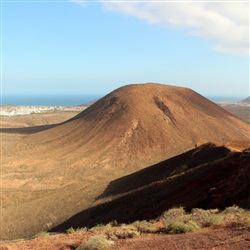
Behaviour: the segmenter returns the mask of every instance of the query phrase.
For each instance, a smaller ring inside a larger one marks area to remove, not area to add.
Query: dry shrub
[[[86,227],[79,227],[75,230],[78,232],[87,232],[88,230],[88,228]]]
[[[217,209],[204,210],[199,208],[193,208],[191,212],[191,220],[195,221],[198,225],[202,227],[207,226],[207,220],[213,216],[219,213],[219,210]]]
[[[46,236],[50,236],[51,234],[48,232],[40,232],[36,234],[33,238],[42,237]]]
[[[179,221],[175,221],[171,223],[166,227],[166,232],[173,234],[179,234],[183,233],[192,232],[199,230],[200,228],[197,224],[197,223],[193,221],[183,222]]]
[[[206,227],[217,225],[220,225],[224,223],[225,221],[225,216],[224,216],[220,214],[216,215],[213,215],[207,218],[204,224],[205,228]]]
[[[244,226],[250,227],[250,211],[244,211],[239,217],[237,220],[237,222]]]
[[[71,234],[75,233],[75,230],[72,226],[71,228],[69,228],[65,231],[69,234]]]
[[[208,227],[210,226],[223,224],[225,221],[225,216],[221,213],[220,213],[218,209],[202,210],[204,209],[197,208],[193,208],[191,212],[191,219],[196,222],[199,226],[204,227]]]
[[[173,208],[163,213],[161,217],[160,218],[163,223],[165,227],[163,231],[166,233],[176,234],[183,233],[192,232],[197,230],[200,229],[199,225],[194,221],[191,218],[191,214],[186,214],[184,209],[185,208],[182,207],[178,208]]]
[[[244,226],[250,226],[250,212],[249,210],[245,210],[235,205],[234,206],[228,207],[221,213],[225,216],[226,223],[227,222],[235,222],[240,224]]]
[[[114,242],[106,239],[105,235],[97,235],[99,236],[94,236],[90,238],[84,243],[83,243],[75,249],[77,250],[102,250],[107,249],[114,244]]]
[[[132,238],[136,236],[139,236],[140,234],[140,233],[137,229],[137,228],[131,225],[132,226],[123,226],[116,228],[113,232],[108,234],[109,238],[114,239],[121,239]]]
[[[180,208],[173,208],[166,211],[160,216],[160,220],[162,221],[165,226],[167,226],[173,222],[176,221],[183,221],[185,219],[186,215],[185,211],[183,207],[178,207]]]
[[[145,220],[141,221],[137,221],[132,224],[139,230],[137,231],[140,231],[142,233],[154,233],[158,231],[159,229],[156,225],[155,223],[152,223]]]
[[[228,207],[223,211],[223,215],[224,214],[228,215],[229,214],[237,216],[241,215],[244,211],[245,210],[235,205],[234,205],[230,207]]]
[[[109,223],[105,225],[103,224],[98,224],[90,229],[89,231],[93,231],[104,230],[110,230],[112,228],[112,224],[110,223]]]

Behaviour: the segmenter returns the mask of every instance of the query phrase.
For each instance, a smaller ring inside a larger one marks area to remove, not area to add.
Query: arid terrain
[[[246,99],[238,102],[222,102],[218,103],[219,105],[229,112],[238,117],[247,123],[250,124],[250,105],[249,98]]]
[[[66,107],[58,106],[14,106],[6,105],[1,107],[1,120],[2,128],[20,128],[40,126],[54,124],[58,124],[67,120],[75,116],[88,107],[87,105],[79,106]],[[34,132],[38,132],[36,129]],[[11,130],[8,131],[11,132]],[[14,134],[14,129],[13,132]]]
[[[154,249],[158,250],[165,249],[175,250],[176,249],[218,249],[222,250],[231,249],[249,249],[250,232],[249,231],[249,213],[236,206],[232,206],[220,212],[216,209],[212,210],[193,209],[191,213],[187,213],[181,208],[173,208],[163,213],[157,220],[145,221],[136,221],[131,224],[118,224],[115,222],[109,223],[105,225],[101,224],[91,228],[76,228],[78,229],[69,228],[65,233],[54,233],[42,232],[38,234],[30,239],[22,239],[2,244],[2,250],[24,250],[28,249],[55,250],[67,250],[74,249],[78,250],[107,249],[144,249],[149,250]]]
[[[64,231],[71,227],[93,226],[99,223],[107,223],[113,220],[125,223],[140,219],[154,219],[168,208],[181,205],[188,209],[195,207],[210,208],[223,208],[235,204],[245,208],[249,208],[250,155],[249,150],[250,133],[249,118],[243,110],[249,110],[249,105],[224,104],[216,105],[197,93],[189,89],[158,84],[140,84],[125,86],[112,92],[96,102],[88,108],[84,106],[63,110],[46,110],[41,113],[32,112],[32,114],[1,116],[1,157],[2,162],[1,177],[2,182],[1,189],[1,240],[5,241],[31,237],[42,231]],[[170,245],[169,249],[182,249],[180,244],[186,244],[191,249],[202,247],[191,242],[192,237],[199,237],[195,235],[145,235],[118,243],[114,249],[151,249],[144,246],[160,242],[158,249],[165,249],[165,241]],[[32,240],[28,242],[6,245],[6,249],[75,249],[80,240],[77,235],[57,235]],[[238,237],[241,231],[240,227],[221,227],[220,233],[226,237]],[[205,249],[226,249],[217,237],[218,242],[205,240]],[[199,234],[208,239],[218,229],[202,229]],[[247,240],[240,242],[236,249],[246,249]],[[244,226],[242,231],[245,238],[249,237],[249,231]],[[49,241],[54,238],[60,239],[57,247]],[[47,247],[35,248],[32,244],[43,244]],[[228,106],[237,105],[234,113]],[[179,243],[175,243],[172,237],[178,237]],[[66,245],[75,242],[71,248]],[[88,234],[79,237],[87,238]]]

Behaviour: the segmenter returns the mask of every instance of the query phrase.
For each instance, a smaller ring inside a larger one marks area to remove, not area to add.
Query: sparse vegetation
[[[208,227],[210,226],[219,225],[223,223],[224,221],[224,215],[223,217],[220,213],[219,215],[215,215],[211,216],[208,218],[206,220],[204,224],[204,226]]]
[[[131,224],[119,224],[116,220],[105,225],[103,224],[99,224],[94,227],[89,229],[86,227],[75,229],[71,227],[65,231],[70,234],[77,232],[82,238],[81,234],[86,234],[84,237],[91,237],[78,246],[75,250],[103,250],[108,249],[118,241],[121,239],[125,239],[137,237],[144,233],[150,234],[151,233],[178,234],[183,234],[197,231],[202,228],[217,225],[221,225],[223,229],[226,226],[243,226],[245,231],[250,227],[250,211],[241,208],[237,206],[232,206],[220,211],[217,209],[204,210],[199,208],[194,208],[188,214],[183,207],[173,208],[166,211],[158,218],[150,221],[144,220],[140,221],[136,221]],[[41,232],[32,237],[33,238],[48,236],[55,233]],[[23,239],[19,239],[19,241],[23,241]],[[117,243],[118,245],[122,243]]]
[[[189,232],[193,232],[200,229],[196,222],[192,221],[184,222],[179,221],[175,221],[171,223],[165,228],[168,233],[175,234],[185,233]]]
[[[173,208],[166,211],[162,214],[160,218],[164,225],[167,226],[177,220],[180,222],[181,221],[183,221],[186,216],[186,215],[185,211],[183,207],[178,207],[180,208]]]
[[[48,232],[40,232],[36,234],[33,238],[42,237],[46,236],[50,236],[51,234]]]
[[[235,205],[228,207],[223,211],[223,214],[229,214],[233,215],[231,214],[238,216],[242,214],[243,212],[244,214],[244,209],[241,208]]]
[[[183,207],[173,208],[166,211],[157,219],[149,221],[145,220],[140,221],[136,221],[131,224],[120,224],[116,221],[113,221],[105,225],[103,224],[97,224],[96,226],[89,229],[85,227],[76,229],[70,228],[67,231],[67,233],[71,233],[85,231],[89,231],[94,233],[96,231],[101,231],[105,233],[108,239],[115,240],[130,238],[136,237],[143,233],[157,233],[161,232],[169,234],[178,234],[183,233],[194,232],[202,228],[217,225],[233,223],[237,223],[246,226],[250,226],[250,211],[245,210],[236,206],[231,206],[222,211],[215,209],[204,210],[199,208],[192,209],[190,213],[186,213]]]
[[[79,232],[84,232],[88,231],[88,228],[86,227],[80,227],[82,228],[77,228],[76,231]]]
[[[114,230],[110,233],[108,233],[108,237],[112,239],[121,239],[132,238],[140,235],[140,233],[137,229],[137,228],[132,225],[122,225],[122,226],[114,228]]]
[[[75,229],[71,227],[72,228],[70,228],[65,231],[69,234],[71,234],[75,232]]]
[[[158,228],[155,222],[149,222],[145,220],[141,221],[137,221],[132,224],[137,228],[139,232],[144,233],[154,233],[158,231],[159,230],[159,226]]]
[[[103,230],[110,230],[112,228],[112,224],[110,223],[109,223],[105,225],[103,224],[98,224],[94,227],[91,228],[90,231]]]
[[[160,218],[163,223],[165,227],[163,231],[167,233],[175,234],[191,232],[198,230],[200,227],[197,223],[197,222],[192,220],[192,215],[186,213],[183,207],[179,207],[181,208],[174,208],[164,212]]]
[[[204,209],[196,208],[192,209],[191,213],[186,213],[183,207],[170,209],[162,214],[159,218],[162,222],[165,227],[165,233],[181,233],[192,232],[200,229],[200,228],[229,223],[238,223],[246,226],[250,225],[250,212],[246,210],[242,209],[237,206],[227,207],[224,211],[219,211],[218,209],[202,210]]]
[[[223,213],[225,216],[226,223],[227,222],[229,222],[233,220],[238,223],[244,226],[246,226],[250,227],[250,212],[249,210],[245,210],[239,207],[234,205],[234,206],[229,207],[224,210]]]
[[[213,209],[205,210],[198,208],[193,208],[191,212],[191,219],[197,223],[201,227],[209,226],[207,222],[211,219],[210,218],[219,213],[219,210],[217,209]]]
[[[87,249],[97,249],[95,250],[104,249],[113,244],[112,242],[115,240],[131,238],[139,236],[143,233],[155,233],[178,234],[198,231],[202,228],[218,225],[224,225],[232,223],[236,223],[243,226],[250,227],[250,211],[246,210],[234,205],[235,206],[228,207],[222,211],[215,209],[204,210],[199,208],[192,209],[190,213],[186,213],[183,207],[173,208],[166,211],[157,219],[148,221],[146,220],[136,221],[131,224],[120,224],[116,221],[113,221],[105,225],[103,224],[98,224],[94,227],[90,228],[84,227],[75,229],[71,227],[65,231],[69,234],[77,232],[81,232],[83,233],[89,231],[95,234],[99,232],[106,234],[92,237],[86,242],[80,245],[76,250]],[[32,237],[34,238],[52,235],[48,232],[41,232]]]
[[[102,250],[107,249],[112,245],[114,244],[114,241],[108,240],[105,235],[97,235],[99,236],[94,236],[90,238],[84,243],[83,243],[75,249],[78,250]]]
[[[244,213],[242,213],[240,217],[239,217],[237,222],[242,225],[245,226],[250,227],[250,211],[244,211]]]

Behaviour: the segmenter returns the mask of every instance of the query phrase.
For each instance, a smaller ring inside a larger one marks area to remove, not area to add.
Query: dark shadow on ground
[[[52,124],[48,125],[34,126],[30,127],[14,128],[0,128],[0,132],[4,133],[8,133],[23,134],[32,134],[40,132],[54,127],[58,125],[59,124]]]
[[[207,164],[223,157],[227,155],[231,151],[224,147],[217,147],[214,145],[209,143],[203,145],[200,147],[187,152],[142,170],[110,182],[108,186],[101,196],[97,198],[100,199],[109,196],[125,193],[135,189],[143,187],[153,182],[158,181],[179,174],[203,164]]]
[[[115,220],[119,223],[129,223],[138,220],[148,220],[156,218],[169,208],[173,207],[184,206],[188,212],[195,207],[204,209],[217,208],[224,208],[229,206],[236,205],[249,209],[250,205],[249,196],[250,198],[250,153],[246,152],[230,152],[226,153],[227,149],[225,148],[225,154],[211,162],[195,166],[169,177],[162,178],[152,182],[148,180],[144,181],[140,180],[140,184],[129,184],[129,188],[125,187],[121,187],[119,191],[114,190],[110,191],[110,186],[121,183],[121,180],[133,183],[141,173],[136,173],[117,180],[112,183],[104,193],[108,191],[112,193],[119,193],[131,190],[129,193],[121,194],[117,197],[109,197],[112,200],[85,210],[73,216],[61,224],[51,229],[52,232],[63,232],[71,227],[75,228],[82,227],[91,227],[101,223],[104,224]],[[168,176],[168,163],[174,159],[171,159],[155,165],[161,170],[161,174]],[[176,161],[176,169],[185,164],[186,158],[192,158],[192,154],[198,154],[200,147],[195,150],[190,151],[179,163]],[[211,153],[213,147],[215,151],[219,148],[210,145]],[[219,147],[221,151],[219,153],[223,151],[223,147]],[[197,161],[204,161],[198,157]],[[166,173],[163,170],[165,167]],[[150,178],[151,181],[155,178]]]

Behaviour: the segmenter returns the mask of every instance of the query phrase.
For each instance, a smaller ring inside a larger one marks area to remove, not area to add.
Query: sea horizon
[[[103,97],[105,95],[95,95],[88,94],[84,95],[2,95],[1,100],[1,105],[27,106],[79,106],[87,104],[87,103],[95,101]],[[247,97],[231,96],[204,96],[208,99],[214,102],[235,102],[240,101],[246,98]]]
[[[85,94],[87,95],[3,95],[1,98],[1,105],[7,105],[28,106],[79,106],[87,104],[87,103],[95,101],[103,97],[103,95],[91,95]]]

